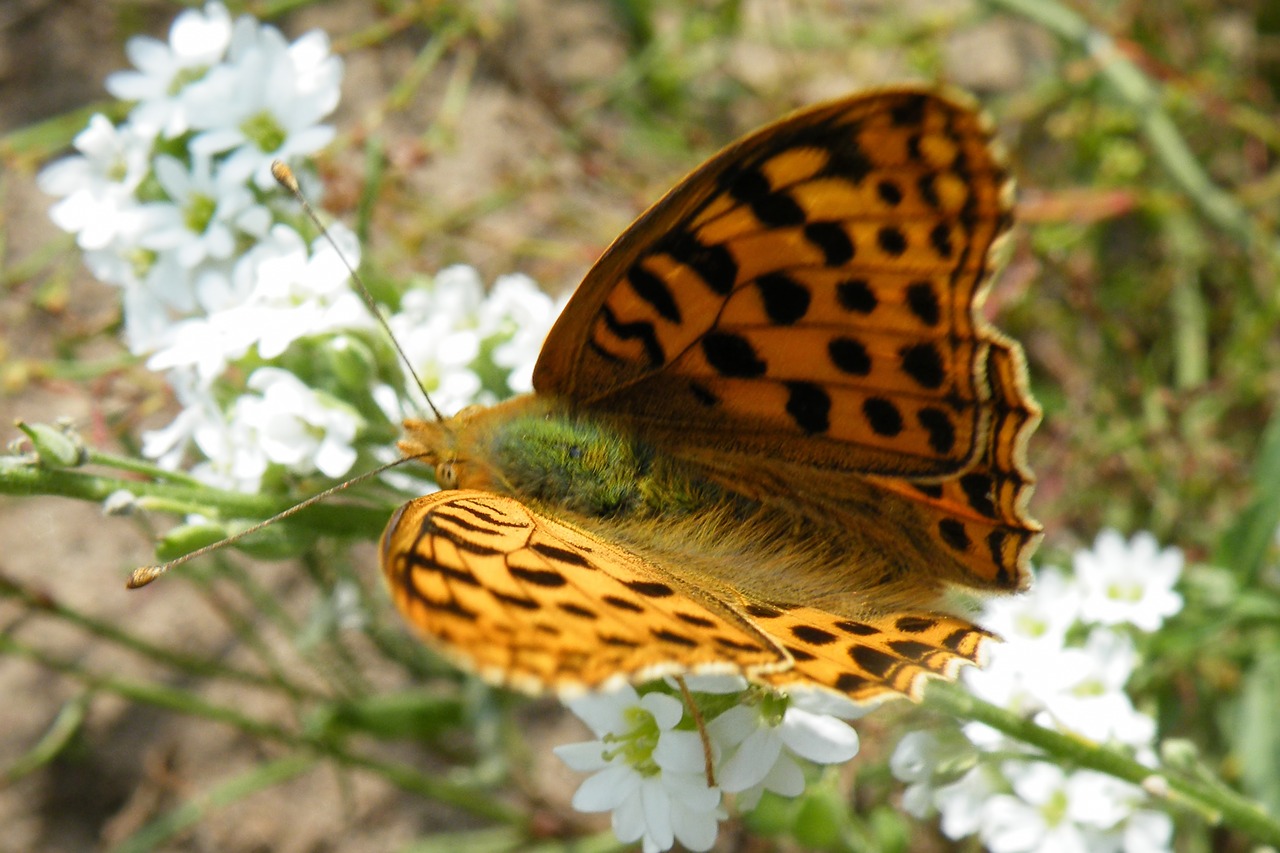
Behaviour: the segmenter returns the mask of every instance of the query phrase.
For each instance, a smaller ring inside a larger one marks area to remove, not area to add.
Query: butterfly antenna
[[[705,775],[708,787],[713,789],[717,784],[714,769],[713,755],[710,737],[700,710],[689,689],[683,676],[677,675],[673,677],[681,693],[685,706],[689,711],[694,721],[702,743]]]
[[[234,544],[268,526],[283,520],[325,499],[333,494],[374,477],[405,462],[421,458],[421,454],[398,459],[324,490],[281,512],[232,535],[162,564],[140,567],[132,572],[126,583],[127,589],[136,589],[145,586],[169,570],[196,558]]]
[[[291,193],[300,204],[304,212],[334,249],[348,270],[365,305],[384,330],[401,359],[406,369],[426,400],[428,406],[437,421],[444,421],[443,417],[432,401],[421,380],[359,274],[352,266],[343,252],[302,193],[299,184],[290,167],[281,161],[275,159],[271,166],[271,172],[276,181],[285,189]]]

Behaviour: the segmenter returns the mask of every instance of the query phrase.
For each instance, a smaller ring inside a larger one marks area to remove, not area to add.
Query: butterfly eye
[[[452,461],[445,461],[438,464],[435,469],[435,478],[441,489],[447,490],[456,489],[458,485],[458,477],[456,468]]]

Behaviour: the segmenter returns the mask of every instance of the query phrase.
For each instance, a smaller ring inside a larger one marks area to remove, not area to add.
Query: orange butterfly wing
[[[691,587],[661,566],[563,522],[538,513],[513,498],[480,491],[443,491],[409,502],[392,518],[382,542],[383,568],[398,608],[442,653],[493,683],[534,693],[553,685],[561,694],[606,686],[620,680],[644,681],[670,674],[730,672],[778,686],[818,685],[862,702],[885,696],[887,690],[915,696],[926,674],[951,675],[961,661],[976,659],[987,633],[958,618],[933,614],[907,614],[852,620],[811,608],[785,608],[747,599],[728,590],[707,591]]]
[[[1026,586],[1026,567],[1041,528],[1024,512],[1033,481],[1023,451],[1040,415],[1027,390],[1021,350],[988,327],[978,314],[998,241],[1010,225],[1012,189],[983,120],[966,99],[907,88],[864,94],[797,113],[724,149],[658,202],[615,242],[588,274],[551,333],[534,372],[535,389],[568,397],[595,412],[616,414],[672,454],[690,456],[722,472],[747,453],[769,461],[777,479],[798,481],[803,490],[840,478],[806,478],[806,472],[857,473],[924,508],[933,523],[927,534],[965,570],[973,586],[1012,589]]]
[[[984,323],[978,313],[997,242],[1009,225],[1011,189],[983,121],[966,101],[918,89],[894,89],[849,98],[795,114],[729,147],[692,174],[627,230],[591,270],[548,338],[533,376],[538,394],[565,398],[582,412],[615,420],[672,456],[693,463],[719,484],[758,500],[798,504],[800,517],[860,524],[899,576],[893,583],[919,586],[920,594],[880,603],[874,578],[854,609],[839,613],[793,601],[766,600],[768,585],[748,595],[731,578],[684,580],[679,569],[607,539],[608,524],[582,530],[506,496],[474,491],[443,492],[410,502],[393,519],[383,539],[383,565],[398,606],[429,640],[491,681],[525,689],[596,687],[621,677],[636,681],[670,672],[732,671],[781,687],[810,683],[865,701],[893,692],[916,696],[925,674],[951,675],[958,662],[977,660],[988,633],[958,617],[919,610],[943,577],[1006,590],[1022,586],[1039,528],[1025,513],[1033,478],[1024,463],[1025,443],[1040,415],[1028,392],[1020,349]],[[405,445],[438,460],[434,443],[451,429],[448,423],[416,425],[421,435]],[[828,594],[855,577],[832,565]],[[903,529],[878,529],[876,518],[904,521]],[[956,563],[951,571],[924,563],[936,557]],[[927,537],[933,549],[901,541]]]

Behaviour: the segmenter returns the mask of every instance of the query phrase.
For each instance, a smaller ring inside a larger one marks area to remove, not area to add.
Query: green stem
[[[199,508],[210,517],[246,519],[265,519],[283,511],[298,502],[292,497],[240,493],[202,485],[197,486],[166,482],[149,482],[85,473],[78,470],[45,468],[22,457],[0,457],[0,493],[23,496],[55,495],[100,503],[115,492],[123,491],[169,505]],[[350,504],[319,503],[300,512],[287,521],[333,536],[351,536],[373,538],[385,524],[390,512],[390,508]]]
[[[1153,796],[1167,789],[1166,799],[1175,793],[1215,822],[1232,827],[1263,843],[1280,847],[1280,823],[1257,805],[1227,787],[1187,778],[1164,769],[1153,769],[1114,749],[1043,727],[1017,714],[977,698],[957,684],[935,680],[927,685],[924,701],[927,705],[953,716],[983,723],[1021,742],[1036,746],[1055,759],[1056,764],[1092,769],[1139,786]]]
[[[87,449],[86,454],[87,460],[86,464],[97,465],[144,476],[153,481],[179,483],[194,487],[204,487],[200,481],[184,472],[165,469],[149,462],[132,457],[121,456],[92,449]]]

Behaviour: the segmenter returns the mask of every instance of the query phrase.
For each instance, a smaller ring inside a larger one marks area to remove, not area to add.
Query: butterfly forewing
[[[845,695],[857,702],[867,702],[897,694],[919,698],[924,679],[930,676],[953,677],[957,668],[965,662],[977,662],[990,633],[956,617],[933,613],[900,613],[852,620],[813,608],[752,608],[752,612],[762,629],[785,639],[782,645],[795,662],[791,668],[762,675],[762,680],[781,689],[801,684],[814,685]]]
[[[428,641],[454,660],[496,684],[533,692],[548,688],[563,692],[600,686],[622,678],[641,681],[667,674],[729,672],[779,687],[798,684],[823,687],[862,703],[891,694],[918,695],[922,675],[950,675],[961,661],[975,661],[987,633],[959,618],[926,612],[855,620],[807,607],[784,607],[738,594],[719,599],[694,593],[674,574],[614,544],[533,511],[512,498],[476,491],[447,491],[421,498],[404,506],[391,521],[383,539],[383,568],[398,606]]]
[[[535,388],[626,417],[657,440],[715,442],[728,431],[741,447],[827,468],[902,476],[942,476],[965,468],[977,455],[987,423],[979,365],[987,343],[973,309],[990,269],[989,249],[1009,222],[1010,191],[1002,168],[993,155],[987,131],[969,105],[925,91],[905,89],[862,95],[794,115],[729,147],[684,181],[616,242],[591,272],[554,330],[535,371]]]
[[[383,538],[383,569],[398,607],[432,644],[492,682],[525,690],[595,687],[620,678],[644,680],[670,673],[724,670],[743,672],[779,667],[785,659],[775,643],[744,620],[727,619],[725,611],[702,603],[670,574],[623,549],[533,511],[512,498],[480,491],[438,492],[405,505],[391,521]]]

